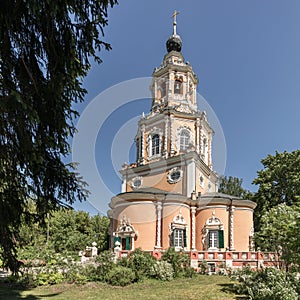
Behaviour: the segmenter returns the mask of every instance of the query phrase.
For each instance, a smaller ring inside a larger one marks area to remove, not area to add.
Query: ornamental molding
[[[193,114],[194,111],[192,110],[188,104],[184,104],[182,103],[180,104],[174,108],[175,110],[175,111],[189,114]]]
[[[187,149],[185,151],[187,152],[195,150],[194,141],[194,136],[193,132],[189,126],[185,125],[182,125],[177,128],[176,141],[176,145],[179,152],[180,152],[180,137],[182,130],[188,130],[188,131],[190,135],[189,145]]]
[[[207,226],[223,226],[223,225],[220,219],[215,216],[215,210],[213,210],[212,215],[212,217],[207,220],[205,224]]]
[[[119,237],[123,237],[128,236],[135,237],[136,235],[135,229],[134,228],[131,223],[129,218],[125,218],[127,217],[124,215],[116,231],[116,232],[113,233],[113,236]]]
[[[186,229],[187,231],[187,224],[185,219],[182,215],[181,209],[178,214],[174,217],[172,222],[169,225],[169,229],[170,235],[174,230],[175,229]]]

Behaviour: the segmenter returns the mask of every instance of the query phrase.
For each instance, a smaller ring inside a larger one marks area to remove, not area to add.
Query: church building
[[[214,131],[210,124],[205,111],[198,111],[196,93],[198,78],[190,64],[186,62],[181,52],[182,40],[176,32],[176,14],[175,12],[173,33],[166,43],[166,53],[160,66],[154,69],[151,82],[152,102],[151,111],[139,119],[136,137],[136,162],[129,164],[124,164],[122,170],[122,192],[111,199],[109,215],[111,222],[110,232],[111,236],[111,247],[124,254],[138,248],[152,253],[159,258],[162,252],[170,247],[191,254],[192,266],[197,267],[198,262],[204,259],[211,262],[224,261],[232,265],[234,261],[248,260],[257,263],[259,258],[253,248],[253,213],[256,203],[225,194],[218,193],[218,174],[213,170],[212,153],[212,142]]]

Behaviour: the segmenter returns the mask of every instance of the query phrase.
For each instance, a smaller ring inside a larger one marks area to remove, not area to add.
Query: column
[[[142,125],[141,128],[141,135],[140,139],[141,139],[140,145],[141,149],[141,153],[140,164],[142,165],[146,162],[144,161],[145,159],[145,152],[144,141],[145,129],[145,125]]]
[[[190,79],[189,74],[187,74],[187,78],[186,89],[186,98],[189,104],[190,101],[190,97],[189,88]]]
[[[127,186],[127,174],[126,174],[122,176],[122,184],[121,191],[122,193],[126,192]]]
[[[199,155],[200,153],[200,120],[198,117],[196,120],[196,151]]]
[[[157,204],[157,241],[155,249],[156,248],[161,248],[161,217],[162,209],[162,205],[159,201]]]
[[[167,95],[168,107],[169,105],[169,101],[172,100],[173,100],[172,94],[173,92],[172,79],[170,71],[169,72],[168,84],[167,89]]]
[[[134,243],[134,237],[135,236],[131,237],[131,251],[134,251],[135,250]]]
[[[192,249],[190,250],[195,250],[196,248],[196,226],[195,221],[196,207],[191,207],[191,223],[192,221],[191,228],[192,229],[191,232],[192,233],[191,240],[191,247]]]
[[[212,161],[211,157],[212,147],[212,136],[210,133],[208,140],[208,165],[211,169],[212,167]]]
[[[165,121],[164,136],[164,145],[163,156],[164,158],[168,158],[168,119],[169,118],[165,117]]]
[[[170,115],[170,145],[171,143],[170,148],[171,148],[170,151],[170,155],[171,157],[174,156],[175,152],[174,143],[174,128],[173,130],[174,116],[172,115]]]
[[[234,206],[230,205],[229,210],[229,250],[231,251],[235,250],[234,247]]]

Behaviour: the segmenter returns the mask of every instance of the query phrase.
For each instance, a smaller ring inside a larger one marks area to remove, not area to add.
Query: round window
[[[182,174],[182,170],[178,168],[174,168],[170,170],[168,174],[168,182],[171,183],[176,183],[181,180]]]
[[[180,179],[181,175],[180,171],[179,170],[172,172],[170,175],[171,179],[174,181],[176,181]]]
[[[140,188],[142,185],[142,177],[136,177],[132,179],[131,183],[131,187],[134,189]]]
[[[204,178],[201,174],[200,176],[200,186],[203,187],[204,185]]]

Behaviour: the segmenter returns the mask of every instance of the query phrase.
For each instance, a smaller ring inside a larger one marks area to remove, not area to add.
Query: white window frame
[[[157,133],[156,133],[151,136],[151,156],[159,155],[160,153],[160,143],[161,145],[160,140],[160,135]]]
[[[189,126],[183,125],[185,126],[180,126],[177,130],[176,142],[177,150],[179,153],[192,151],[194,148],[194,137],[193,132]],[[188,132],[189,136],[188,143],[186,143],[184,149],[182,147],[182,139],[181,141],[182,132],[184,132],[184,131]]]

